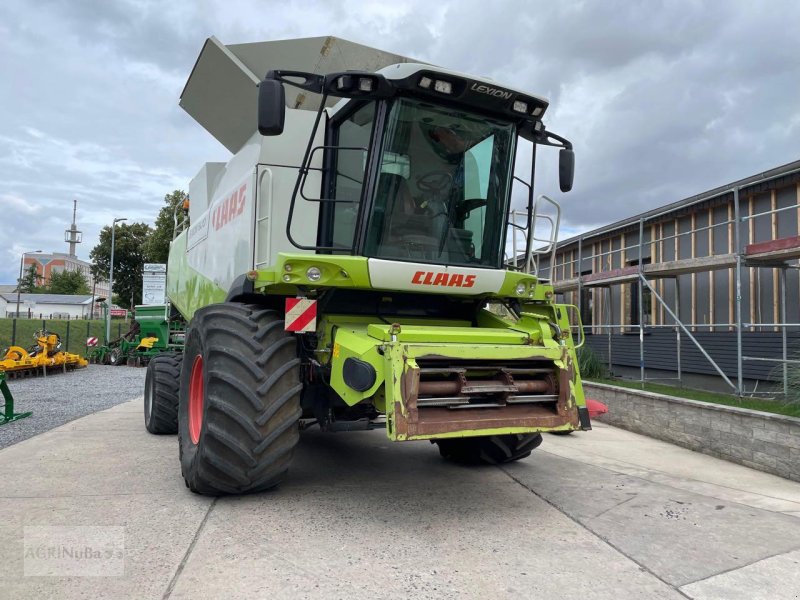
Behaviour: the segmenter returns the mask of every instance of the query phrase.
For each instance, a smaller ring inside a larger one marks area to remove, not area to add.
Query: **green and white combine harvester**
[[[331,432],[383,428],[391,441],[427,440],[436,443],[443,457],[456,461],[502,463],[524,458],[542,442],[541,432],[590,429],[567,308],[554,302],[553,286],[530,273],[538,202],[526,183],[527,211],[523,222],[512,224],[511,191],[518,140],[532,141],[533,153],[524,166],[533,182],[537,146],[559,147],[560,188],[566,193],[572,186],[574,159],[570,142],[544,128],[542,119],[549,103],[543,98],[485,79],[446,70],[333,37],[222,46],[215,38],[207,40],[181,96],[180,105],[234,155],[227,163],[207,163],[190,184],[189,218],[171,244],[166,285],[172,310],[188,323],[183,352],[158,354],[149,363],[145,388],[145,424],[150,433],[179,433],[181,470],[189,489],[204,494],[245,493],[272,488],[286,475],[301,429],[314,425]],[[525,255],[505,257],[513,226],[527,238]]]

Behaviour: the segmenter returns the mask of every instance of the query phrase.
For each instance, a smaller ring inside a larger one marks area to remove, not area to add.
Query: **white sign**
[[[160,305],[166,303],[166,264],[148,264],[144,264],[143,278],[142,305]]]

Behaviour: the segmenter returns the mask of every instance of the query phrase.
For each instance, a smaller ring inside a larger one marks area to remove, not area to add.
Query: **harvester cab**
[[[553,287],[529,270],[537,239],[534,221],[538,206],[532,186],[538,146],[559,147],[559,179],[562,192],[571,190],[575,160],[570,142],[542,125],[548,102],[537,95],[330,37],[225,46],[209,38],[182,93],[181,106],[235,155],[226,163],[207,163],[190,184],[189,227],[178,228],[170,251],[167,286],[170,303],[189,322],[180,369],[168,355],[151,360],[145,391],[145,422],[151,433],[180,432],[182,472],[190,489],[204,493],[249,492],[274,486],[286,470],[301,427],[316,425],[331,432],[384,427],[390,440],[431,440],[445,458],[469,462],[505,462],[525,457],[542,441],[541,432],[590,428],[575,355],[568,307],[554,303]],[[532,143],[523,223],[516,221],[511,208],[516,155],[521,138]],[[525,252],[508,256],[509,229],[523,234]],[[555,248],[555,228],[545,247]],[[162,382],[178,378],[169,390]]]

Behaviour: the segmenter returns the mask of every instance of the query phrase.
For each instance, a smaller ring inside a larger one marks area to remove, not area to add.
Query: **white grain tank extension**
[[[290,199],[321,97],[290,86],[286,88],[286,117],[284,135],[263,138],[257,131],[258,84],[270,69],[295,70],[321,74],[349,70],[377,71],[389,65],[417,61],[334,37],[329,36],[299,39],[241,44],[225,46],[212,36],[206,42],[180,97],[180,106],[234,155],[227,163],[205,163],[189,186],[191,224],[187,244],[188,264],[223,289],[228,289],[235,277],[252,269],[269,265],[277,252],[296,249],[290,245],[285,233]],[[303,202],[301,220],[308,225],[293,233],[300,243],[316,244],[318,209],[317,203]],[[321,183],[320,170],[309,173],[306,183],[308,193],[319,194]],[[324,145],[325,126],[323,122],[312,145]],[[322,152],[317,152],[310,168],[321,169]],[[331,97],[326,105],[331,106],[339,100]]]

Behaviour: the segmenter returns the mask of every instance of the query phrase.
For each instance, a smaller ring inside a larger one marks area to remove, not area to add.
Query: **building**
[[[96,297],[108,297],[108,281],[102,280],[94,281],[91,272],[91,263],[65,253],[39,253],[26,253],[23,262],[23,268],[26,272],[33,264],[39,277],[41,285],[47,285],[53,273],[68,271],[80,271],[88,283],[90,291],[94,289]]]
[[[782,379],[785,361],[800,344],[800,287],[796,262],[800,255],[800,160],[702,193],[559,242],[552,267],[548,258],[540,261],[539,275],[550,277],[561,300],[578,308],[589,344],[615,371],[646,378],[660,376],[682,379],[687,373],[716,376],[741,392],[758,381]]]
[[[33,264],[40,279],[40,285],[46,285],[54,273],[66,271],[78,271],[82,273],[88,284],[90,290],[98,297],[108,297],[109,293],[108,284],[106,280],[99,279],[95,280],[91,272],[91,263],[78,258],[76,254],[77,244],[82,242],[82,232],[77,229],[76,219],[77,207],[77,201],[73,201],[73,218],[70,228],[65,231],[65,241],[68,245],[69,253],[48,253],[36,252],[26,253],[23,257],[23,268],[26,272]]]
[[[0,295],[0,316],[9,317],[19,316],[25,318],[58,319],[69,319],[90,318],[92,307],[92,295],[34,294],[20,293],[19,315],[17,315],[17,293],[8,293]]]

